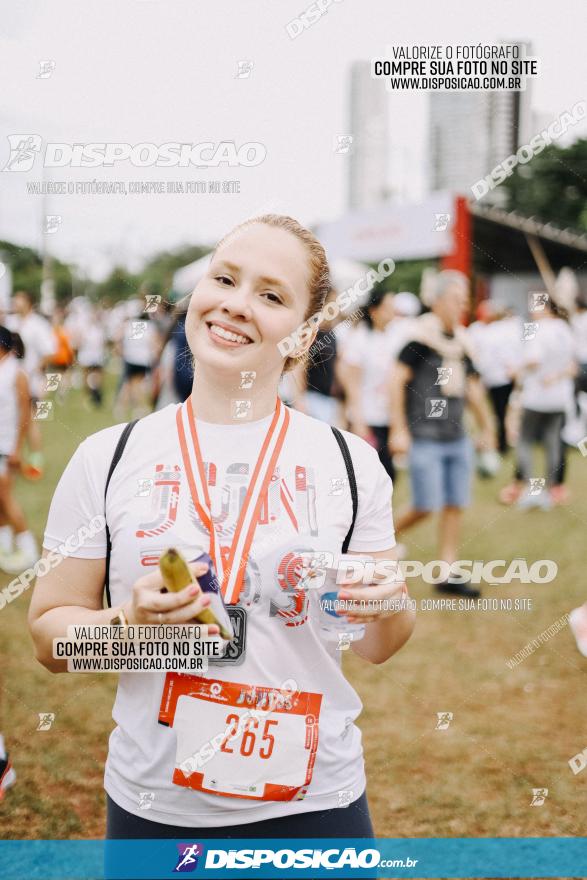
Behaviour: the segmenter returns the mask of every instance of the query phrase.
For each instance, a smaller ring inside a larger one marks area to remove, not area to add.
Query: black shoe
[[[436,592],[445,593],[473,598],[479,597],[481,594],[481,590],[475,587],[471,587],[468,582],[454,581],[449,580],[435,585]]]

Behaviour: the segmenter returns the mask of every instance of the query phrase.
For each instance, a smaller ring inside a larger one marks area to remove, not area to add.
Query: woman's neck
[[[261,381],[258,375],[252,379],[252,388],[241,388],[241,376],[227,376],[225,380],[217,375],[212,375],[196,363],[194,379],[190,401],[196,418],[202,421],[217,424],[236,424],[260,420],[275,412],[278,381],[269,381],[266,375]],[[237,409],[246,414],[236,416]],[[241,400],[247,403],[239,406]]]

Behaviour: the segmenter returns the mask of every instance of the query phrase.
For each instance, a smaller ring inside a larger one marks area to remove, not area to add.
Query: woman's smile
[[[241,347],[247,345],[252,344],[253,340],[248,335],[244,334],[233,325],[228,324],[224,322],[212,321],[206,321],[208,336],[214,343],[223,347]]]

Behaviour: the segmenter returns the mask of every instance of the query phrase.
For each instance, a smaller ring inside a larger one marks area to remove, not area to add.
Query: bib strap
[[[129,437],[139,419],[136,419],[126,424],[119,438],[113,454],[105,484],[104,495],[104,515],[106,522],[105,526],[106,534],[106,555],[104,588],[106,597],[107,607],[112,607],[109,585],[109,574],[112,545],[106,514],[106,500],[108,488],[113,474],[122,456]]]
[[[352,519],[350,527],[342,546],[342,553],[346,554],[352,535],[356,519],[358,508],[358,494],[356,480],[351,455],[346,441],[340,430],[334,426],[330,426],[340,448],[345,464],[351,493],[352,505]]]

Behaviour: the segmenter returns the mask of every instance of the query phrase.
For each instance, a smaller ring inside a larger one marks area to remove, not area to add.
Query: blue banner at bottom
[[[263,878],[386,878],[529,878],[585,878],[587,874],[587,838],[509,838],[319,839],[247,839],[63,841],[49,840],[0,841],[0,877],[4,880],[122,880],[164,880],[188,873],[194,878],[230,878],[243,876]]]

